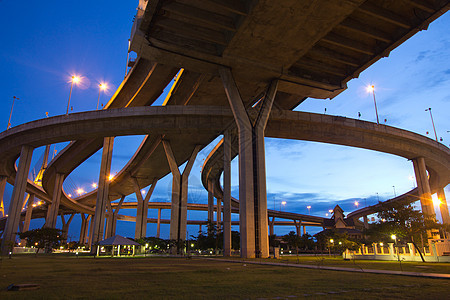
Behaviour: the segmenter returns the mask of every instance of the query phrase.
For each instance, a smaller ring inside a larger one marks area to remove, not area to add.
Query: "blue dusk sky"
[[[15,102],[11,122],[13,126],[50,116],[65,114],[70,88],[71,74],[83,75],[83,84],[74,87],[71,99],[72,112],[96,110],[99,82],[108,82],[109,90],[101,94],[100,103],[106,103],[125,77],[128,41],[138,1],[32,1],[0,0],[0,31],[2,42],[0,49],[0,130],[6,129],[14,95],[20,99]],[[446,13],[430,25],[428,30],[420,32],[392,52],[388,58],[383,58],[365,71],[358,78],[348,82],[348,89],[332,100],[308,99],[295,110],[322,113],[358,119],[358,111],[362,120],[376,122],[372,95],[366,92],[366,85],[375,85],[380,122],[434,138],[430,114],[424,110],[431,107],[438,136],[446,146],[450,146],[450,31],[450,14]],[[370,205],[406,192],[415,186],[412,163],[403,158],[368,150],[310,142],[266,138],[266,159],[268,208],[308,214],[307,206],[312,205],[309,214],[323,216],[338,203],[347,213],[355,209],[355,200],[361,205]],[[67,191],[79,186],[87,191],[92,189],[91,184],[99,179],[100,151],[72,173],[63,185]],[[207,203],[207,193],[201,185],[200,172],[203,161],[219,139],[215,140],[200,153],[189,178],[189,203]],[[117,172],[123,167],[142,141],[142,137],[116,137],[113,154],[112,171]],[[150,201],[170,201],[171,179],[171,174],[160,180]],[[118,221],[117,234],[133,237],[134,223]],[[232,162],[232,195],[238,198],[238,179],[237,158]],[[80,218],[77,214],[70,228],[69,238],[78,241]],[[206,220],[206,212],[188,212],[189,219]],[[34,151],[32,167],[38,164],[44,150],[40,148]],[[5,205],[8,210],[12,187],[8,184],[5,194]],[[156,224],[148,224],[147,235],[152,237],[156,232]],[[276,228],[276,234],[285,234],[295,228]],[[168,237],[169,225],[162,225],[162,237]],[[188,226],[189,234],[197,234],[198,226]],[[32,227],[42,226],[44,220],[32,220]],[[61,150],[67,143],[52,146],[52,152]],[[149,210],[149,217],[156,218],[156,210]],[[122,214],[134,215],[135,211],[123,210]],[[163,218],[169,218],[171,212],[163,211]],[[126,201],[135,201],[135,196],[130,194]],[[320,229],[310,227],[309,232],[314,233]],[[450,188],[444,189],[450,197]]]

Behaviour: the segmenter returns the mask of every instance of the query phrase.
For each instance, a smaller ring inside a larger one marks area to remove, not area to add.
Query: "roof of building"
[[[132,245],[139,246],[140,244],[134,241],[124,237],[117,235],[114,236],[99,242],[99,245],[105,246],[106,245]]]

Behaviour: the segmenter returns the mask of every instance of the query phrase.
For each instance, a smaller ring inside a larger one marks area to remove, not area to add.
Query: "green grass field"
[[[449,287],[449,280],[430,279],[411,277],[330,271],[248,264],[242,262],[232,263],[216,260],[176,258],[100,258],[82,257],[78,258],[59,255],[37,257],[22,255],[9,259],[4,257],[0,263],[0,299],[59,299],[63,298],[94,299],[134,299],[138,298],[177,299],[221,299],[292,298],[296,297],[353,299],[357,298],[364,299],[396,298],[401,299],[448,299]],[[35,283],[40,285],[40,290],[7,292],[7,285],[12,284]]]

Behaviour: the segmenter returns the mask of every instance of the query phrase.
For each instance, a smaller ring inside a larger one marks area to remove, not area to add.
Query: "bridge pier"
[[[0,175],[0,207],[1,217],[4,217],[5,215],[4,198],[4,193],[7,181],[7,176]]]
[[[86,236],[88,221],[84,213],[80,213],[81,220],[80,233],[79,242],[82,246],[83,245],[86,243]]]
[[[259,105],[260,109],[254,125],[245,107],[237,86],[230,69],[222,67],[219,71],[232,112],[238,128],[239,140],[239,190],[240,214],[241,256],[246,258],[261,257],[269,257],[268,226],[266,184],[265,167],[264,138],[264,132],[277,89],[278,81],[276,80],[271,83],[265,96],[261,100]]]
[[[148,192],[144,199],[142,196],[141,189],[137,179],[133,177],[133,186],[137,199],[136,227],[135,228],[135,239],[142,238],[146,236],[147,225],[148,211],[148,203],[156,185],[157,181],[158,180],[154,179]]]
[[[160,232],[161,218],[161,214],[162,210],[160,207],[158,210],[157,226],[156,238],[160,238]]]
[[[62,227],[62,233],[64,238],[63,242],[67,242],[68,234],[69,227],[71,222],[72,221],[75,214],[71,214],[71,215],[67,221],[66,223],[63,213],[62,215],[61,213],[61,218],[63,226]]]
[[[33,205],[35,199],[35,195],[33,194],[29,194],[29,198],[28,200],[26,213],[24,222],[23,231],[24,232],[28,231],[29,229],[30,224],[32,215]]]
[[[59,208],[62,194],[62,188],[65,176],[64,174],[60,173],[56,173],[55,185],[53,191],[52,204],[49,205],[45,224],[45,227],[52,228],[56,228],[56,225]]]
[[[170,221],[170,239],[179,242],[184,241],[186,237],[187,217],[188,183],[188,179],[189,175],[201,146],[197,145],[194,149],[184,169],[183,173],[180,173],[177,162],[176,162],[169,140],[163,140],[162,142],[170,169],[173,177],[172,184],[171,220]],[[178,246],[177,249],[172,249],[172,252],[179,252],[180,250]]]
[[[440,206],[439,206],[443,224],[450,224],[450,219],[448,206],[445,194],[444,188],[440,188],[437,193],[437,195],[440,200]]]
[[[212,181],[210,179],[208,182],[208,219],[207,217],[208,224],[213,224],[214,220],[214,185]],[[208,234],[210,230],[209,225],[207,229],[208,230]]]
[[[110,201],[109,196],[110,173],[114,140],[114,137],[104,137],[102,157],[100,171],[98,183],[97,198],[95,210],[95,214],[91,222],[90,247],[92,255],[96,253],[96,245],[103,239],[105,223],[106,209],[106,203]]]
[[[120,211],[122,205],[125,198],[125,196],[122,196],[116,208],[113,210],[110,203],[109,204],[110,215],[107,221],[106,228],[105,239],[114,236],[116,231],[117,219],[118,212]]]
[[[225,131],[223,139],[224,155],[223,160],[224,158],[223,184],[223,242],[224,256],[231,256],[232,241],[231,238],[231,134],[229,130]]]
[[[412,160],[419,193],[420,200],[422,211],[425,217],[430,217],[435,218],[435,214],[431,195],[431,191],[430,187],[424,157],[419,157]]]
[[[27,145],[23,145],[21,149],[19,164],[16,176],[13,190],[11,198],[9,207],[8,216],[5,227],[3,235],[2,244],[2,255],[7,255],[10,250],[11,244],[15,244],[16,234],[19,225],[21,210],[25,192],[27,184],[28,175],[30,167],[33,151],[33,147]]]

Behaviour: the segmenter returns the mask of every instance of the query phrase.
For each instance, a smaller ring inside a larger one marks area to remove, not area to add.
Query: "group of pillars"
[[[244,103],[230,69],[222,67],[219,71],[238,130],[239,144],[239,197],[241,249],[241,257],[269,257],[268,226],[264,142],[264,133],[279,82],[275,80],[269,84],[265,95],[252,110],[258,110],[256,118],[252,119]],[[123,198],[114,212],[111,208],[109,196],[109,178],[114,137],[105,137],[104,140],[95,213],[91,220],[90,243],[96,245],[103,239],[104,235],[109,236],[115,232],[115,223]],[[173,177],[172,188],[170,239],[180,241],[186,239],[188,177],[201,146],[195,147],[183,172],[180,172],[169,141],[162,140],[163,145],[169,166]],[[2,246],[15,240],[15,233],[19,225],[20,215],[33,150],[32,146],[24,145],[21,150],[20,159],[9,210],[9,216],[4,233]],[[225,131],[223,140],[224,150],[224,182],[223,199],[218,199],[218,225],[220,221],[220,207],[223,200],[224,255],[229,255],[231,251],[231,177],[230,172],[231,150],[230,131]],[[424,157],[413,159],[423,213],[427,216],[435,217]],[[145,237],[147,220],[148,202],[151,192],[143,200],[137,180],[134,179],[134,187],[138,202],[138,211],[136,221],[136,237]],[[49,209],[45,226],[55,227],[65,174],[57,173],[52,201]],[[445,224],[449,222],[448,211],[443,190],[439,194],[443,203],[441,210]],[[88,218],[81,219],[85,226],[80,237],[85,240]],[[6,176],[1,176],[0,181],[0,193],[4,188]],[[208,214],[208,220],[212,220],[211,210]],[[153,182],[151,191],[157,183]],[[107,225],[105,231],[105,218]]]

